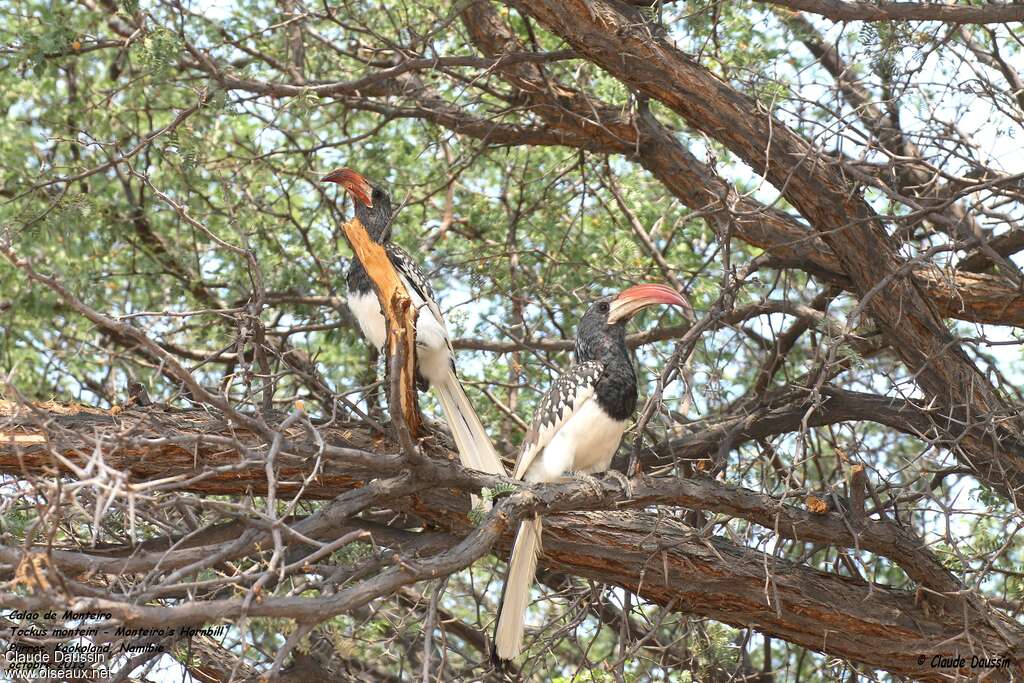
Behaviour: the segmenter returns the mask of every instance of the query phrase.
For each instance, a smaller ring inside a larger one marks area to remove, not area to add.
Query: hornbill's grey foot
[[[609,478],[613,479],[617,482],[627,498],[632,498],[633,492],[633,487],[631,481],[621,473],[613,469],[609,469],[604,474],[605,478]]]
[[[604,491],[604,487],[601,481],[597,478],[589,474],[581,472],[574,472],[571,476],[571,480],[581,481],[585,483],[598,495],[603,495]]]

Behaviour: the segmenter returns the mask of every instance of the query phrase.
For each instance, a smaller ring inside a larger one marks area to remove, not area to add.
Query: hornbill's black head
[[[686,306],[686,301],[674,290],[664,285],[656,284],[642,284],[628,288],[617,295],[604,297],[594,302],[581,319],[576,335],[576,350],[577,362],[600,360],[611,352],[625,351],[625,325],[636,313],[647,307],[661,304]]]
[[[356,216],[364,226],[372,239],[379,243],[390,241],[392,213],[391,198],[387,190],[372,183],[359,173],[349,168],[339,168],[332,171],[322,178],[323,182],[337,183],[346,189],[353,197]]]

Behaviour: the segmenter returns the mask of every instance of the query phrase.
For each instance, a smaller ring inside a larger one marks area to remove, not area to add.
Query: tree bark
[[[383,247],[372,240],[357,217],[343,224],[343,231],[358,260],[362,263],[372,283],[386,321],[388,369],[396,394],[389,393],[389,402],[393,416],[401,415],[412,437],[417,436],[421,430],[421,423],[415,379],[416,349],[415,325],[418,312],[412,304],[408,293]]]
[[[549,130],[564,135],[564,145],[590,150],[623,154],[649,170],[682,204],[707,215],[747,244],[764,249],[786,265],[798,267],[829,283],[853,291],[854,285],[831,246],[789,214],[742,195],[712,168],[692,155],[678,139],[678,133],[659,122],[645,107],[634,113],[616,103],[604,102],[557,81],[535,64],[514,63],[497,70],[497,74],[518,89],[518,95],[530,103],[534,111],[548,122]],[[931,264],[910,264],[919,283],[944,316],[971,321],[1024,326],[1024,293],[1005,277],[941,271]],[[520,54],[524,47],[489,1],[478,0],[463,10],[463,20],[475,45],[490,58]]]
[[[367,483],[404,467],[393,455],[395,444],[356,423],[321,430],[338,459],[328,458],[305,494],[335,500],[304,520],[287,520],[299,532],[315,538],[338,533],[341,510],[358,496],[366,503],[383,492],[390,508],[406,511],[464,541],[449,550],[395,569],[347,589],[317,606],[320,618],[354,609],[405,584],[464,567],[494,544],[507,552],[515,519],[542,510],[546,520],[543,563],[551,568],[627,588],[647,599],[692,614],[758,630],[765,634],[897,674],[938,681],[953,670],[930,666],[932,656],[1018,657],[1024,640],[1024,628],[976,600],[961,596],[959,582],[901,527],[884,520],[866,520],[853,531],[839,514],[814,515],[778,499],[706,479],[646,480],[628,500],[610,483],[597,494],[587,482],[528,487],[495,507],[485,524],[475,530],[465,516],[468,495],[453,496],[447,487],[465,485],[465,471],[448,462],[447,450],[424,442],[435,470],[423,470],[424,481],[405,491],[383,489]],[[229,424],[207,410],[174,411],[158,408],[105,411],[51,405],[28,408],[3,404],[0,423],[0,472],[22,477],[55,477],[100,454],[105,465],[129,474],[127,485],[140,486],[159,480],[176,490],[210,494],[260,494],[267,489],[262,460],[240,461],[231,442],[255,456],[263,447],[259,437]],[[926,592],[907,590],[815,570],[715,537],[706,537],[665,513],[674,505],[735,515],[774,530],[783,537],[867,549],[895,560]],[[212,529],[185,544],[169,540],[160,547],[88,550],[54,547],[47,550],[50,566],[75,575],[143,573],[159,563],[166,571],[224,547],[235,532]],[[132,626],[171,626],[239,616],[240,602],[227,600],[194,604],[190,609],[139,605],[112,599],[79,598],[75,608],[113,611],[116,620]],[[294,492],[311,469],[318,447],[306,429],[294,427],[284,431],[284,445],[276,459],[278,493]],[[270,598],[243,609],[250,616],[287,616],[303,608],[302,598]],[[48,604],[49,597],[4,595],[4,605],[36,610]],[[0,547],[0,566],[16,567],[25,555],[22,547]],[[1020,660],[995,671],[995,680],[1007,680],[1012,670],[1024,674]],[[258,533],[237,546],[243,554],[260,543]],[[647,509],[656,502],[665,506],[657,513],[621,509],[627,505]],[[388,532],[373,531],[383,544],[389,542]],[[482,474],[476,480],[499,481]],[[978,673],[967,665],[961,673]]]
[[[570,44],[581,54],[632,88],[665,104],[698,130],[719,141],[771,182],[806,218],[818,236],[831,248],[860,298],[863,309],[878,324],[923,391],[947,416],[972,426],[962,434],[954,453],[978,478],[1022,509],[1024,502],[1024,447],[1017,410],[1002,399],[959,347],[909,264],[898,257],[877,215],[831,161],[799,135],[771,116],[754,100],[732,88],[652,31],[637,10],[610,0],[541,1],[512,3]]]
[[[875,0],[871,3],[842,0],[767,0],[771,4],[779,5],[791,10],[811,12],[835,21],[940,21],[952,23],[982,24],[1024,21],[1024,8],[1017,3],[987,3],[975,6],[941,2],[903,2],[887,0]]]

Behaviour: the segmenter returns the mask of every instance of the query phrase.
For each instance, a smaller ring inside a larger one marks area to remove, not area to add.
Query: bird
[[[416,380],[420,390],[432,388],[438,396],[463,466],[490,474],[505,476],[507,472],[457,376],[453,352],[444,318],[429,280],[413,258],[403,249],[391,241],[394,213],[390,193],[382,185],[369,181],[361,174],[349,168],[338,168],[323,176],[322,181],[339,184],[353,197],[355,214],[373,240],[382,245],[418,311],[416,322]],[[386,322],[369,275],[359,260],[354,258],[347,275],[348,306],[368,342],[379,350],[383,349],[386,339]]]
[[[555,380],[539,403],[515,465],[512,477],[532,483],[559,481],[568,471],[592,480],[590,475],[607,471],[637,404],[637,376],[625,337],[625,324],[640,310],[658,304],[686,307],[687,301],[673,289],[661,284],[641,284],[627,288],[615,296],[604,297],[591,304],[578,325],[575,347],[576,363]],[[538,514],[519,525],[498,610],[491,652],[496,668],[503,669],[521,652],[525,612],[541,546],[542,521]]]

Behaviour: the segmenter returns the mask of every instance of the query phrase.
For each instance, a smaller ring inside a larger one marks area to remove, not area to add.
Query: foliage
[[[589,300],[635,282],[677,279],[702,317],[716,310],[775,309],[710,325],[680,361],[639,444],[657,444],[712,428],[731,417],[763,416],[789,400],[825,401],[821,390],[832,386],[919,404],[915,376],[881,338],[885,331],[814,264],[788,261],[736,233],[740,210],[725,228],[645,168],[641,153],[593,132],[593,145],[556,144],[543,135],[569,134],[580,113],[556,110],[577,95],[632,124],[647,114],[739,193],[805,227],[808,220],[720,140],[696,131],[679,115],[578,55],[515,64],[421,63],[436,58],[487,56],[462,23],[466,2],[337,3],[249,0],[215,3],[7,0],[0,36],[0,237],[40,272],[52,274],[85,305],[142,331],[243,411],[271,408],[287,413],[299,398],[315,420],[382,418],[381,363],[364,345],[344,305],[350,252],[338,227],[352,209],[349,198],[318,180],[328,169],[345,164],[388,185],[400,205],[394,239],[418,257],[439,288],[470,395],[503,453],[514,454],[530,416],[545,388],[571,360],[564,346]],[[1008,150],[1024,118],[1007,82],[1020,66],[1020,46],[1006,25],[964,26],[931,22],[833,22],[764,3],[663,3],[636,15],[647,26],[806,138],[868,198],[903,255],[937,268],[978,253],[975,228],[990,242],[1019,227],[1021,198]],[[980,595],[1003,601],[1010,620],[1022,612],[1020,512],[996,491],[962,474],[948,439],[914,435],[866,418],[797,428],[724,447],[719,461],[673,463],[673,477],[706,474],[778,497],[834,488],[850,495],[849,467],[865,464],[884,515],[920,533],[930,553]],[[530,624],[542,626],[521,669],[541,681],[710,680],[774,670],[777,680],[823,681],[888,675],[760,633],[758,627],[705,619],[633,596],[627,615],[646,630],[627,639],[603,606],[623,607],[624,590],[551,572],[535,595]],[[54,293],[5,260],[0,263],[0,362],[3,398],[123,406],[129,381],[141,380],[154,401],[179,409],[195,405],[167,366],[76,312]],[[288,647],[367,672],[412,680],[424,665],[424,619],[431,619],[439,678],[478,675],[487,656],[468,634],[489,630],[505,565],[488,559],[453,575],[433,605],[434,584],[417,584],[353,614],[332,617]],[[180,491],[144,524],[121,499],[94,525],[92,512],[107,505],[101,492],[83,490],[55,538],[68,544],[131,544],[262,510],[265,500],[212,501]],[[826,572],[913,590],[913,583],[891,557],[786,539],[751,522],[672,508],[670,513],[698,531]],[[1006,327],[975,324],[966,316],[949,327],[998,394],[1019,405],[1020,359],[1008,351]],[[270,594],[313,594],[329,566],[340,586],[386,557],[383,547],[361,541],[329,554],[309,577],[267,582]],[[297,622],[258,619],[236,628],[225,647],[259,671],[269,668]],[[522,12],[501,4],[497,15],[524,51],[555,53],[566,44]],[[0,540],[15,547],[33,532],[33,513],[9,495],[0,506]],[[659,374],[682,334],[641,349],[641,396],[657,394]],[[262,572],[271,560],[265,548],[229,569],[218,567],[192,577],[247,596],[248,587],[218,584],[229,572]],[[547,102],[522,84],[535,72],[561,90]],[[812,54],[824,44],[850,67],[837,76]],[[982,268],[1016,287],[1021,274],[1011,260]],[[670,314],[639,319],[637,330],[682,323]],[[620,671],[603,669],[624,648],[636,647]],[[306,500],[280,514],[310,514],[324,503]],[[944,77],[967,64],[972,88]],[[484,492],[491,501],[515,491],[510,484]],[[387,71],[416,59],[422,64],[394,76]],[[489,342],[529,342],[494,353]],[[445,614],[467,630],[438,626]]]

